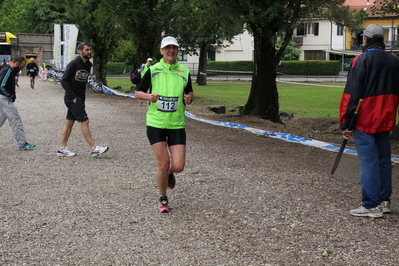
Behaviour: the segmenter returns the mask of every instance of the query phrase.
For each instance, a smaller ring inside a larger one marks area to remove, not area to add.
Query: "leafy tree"
[[[0,3],[0,8],[2,11],[2,16],[0,22],[0,28],[4,31],[8,31],[15,34],[20,33],[53,33],[53,23],[63,23],[65,20],[65,10],[61,7],[56,7],[53,1],[39,0],[8,0]]]
[[[28,15],[29,27],[26,32],[37,33],[53,33],[54,29],[54,23],[62,24],[66,22],[65,9],[63,6],[59,6],[54,3],[54,1],[34,0],[33,3],[27,6]]]
[[[387,15],[399,15],[399,0],[384,0],[380,1],[376,1],[375,4],[370,9],[373,15],[380,15],[382,19],[383,18]]]
[[[343,3],[343,0],[293,0],[289,1],[283,0],[270,1],[242,0],[232,0],[220,1],[214,0],[215,8],[229,13],[233,16],[243,18],[250,33],[252,33],[254,40],[254,70],[251,88],[248,100],[244,107],[244,114],[258,117],[280,123],[279,110],[278,94],[276,82],[276,72],[277,66],[286,48],[290,42],[295,28],[302,18],[308,17],[317,13],[329,3],[338,5]],[[281,40],[281,47],[277,50],[276,48],[277,40]]]
[[[159,49],[163,31],[169,23],[173,23],[174,15],[172,11],[172,7],[175,1],[173,0],[138,0],[134,1],[120,1],[120,14],[118,22],[123,33],[124,38],[133,41],[135,45],[130,49],[137,50],[137,57],[140,62],[131,62],[137,64],[144,63],[148,57],[154,57],[154,54],[159,54]]]
[[[1,2],[0,7],[1,11],[0,28],[3,31],[7,31],[15,34],[23,32],[29,32],[29,27],[31,26],[31,22],[27,19],[29,18],[29,14],[27,8],[29,5],[34,3],[34,0],[26,0],[20,1],[12,0],[9,0]]]
[[[361,25],[362,25],[365,19],[368,15],[367,11],[360,9],[362,10],[353,9],[349,6],[333,6],[335,5],[327,7],[322,13],[322,17],[323,16],[339,25],[346,26],[350,31],[355,32],[360,32],[362,29]]]
[[[121,37],[121,30],[117,18],[121,13],[120,5],[116,2],[111,0],[65,0],[63,1],[59,1],[59,4],[65,7],[67,17],[70,21],[78,26],[80,35],[82,36],[85,41],[90,43],[93,50],[94,72],[99,81],[106,85],[106,81],[107,63],[116,44]]]
[[[111,61],[114,62],[119,62],[130,63],[135,61],[136,60],[137,62],[137,54],[136,49],[131,49],[136,46],[132,40],[119,40],[114,51],[112,52],[111,57]]]
[[[287,46],[281,60],[290,61],[295,60],[299,60],[301,51],[300,49],[294,47],[295,43],[296,42],[290,42]],[[281,40],[278,40],[276,45],[276,49],[280,49],[280,48],[282,44]]]
[[[203,74],[207,72],[207,54],[211,51],[215,51],[216,46],[222,46],[225,41],[230,41],[238,33],[238,29],[242,28],[242,24],[239,19],[214,7],[212,0],[191,0],[187,1],[176,1],[174,8],[179,15],[175,18],[174,22],[166,32],[179,37],[179,44],[182,51],[188,54],[192,54],[199,55],[199,64],[197,78],[198,85],[206,85],[206,75]]]

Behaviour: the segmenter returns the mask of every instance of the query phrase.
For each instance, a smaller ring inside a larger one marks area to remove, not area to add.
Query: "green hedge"
[[[278,67],[277,72],[289,75],[338,75],[340,70],[340,66],[339,61],[322,61],[311,60],[307,61],[282,61]],[[234,71],[253,72],[253,61],[208,61],[207,69],[208,69],[208,75],[223,74],[235,75],[236,74],[249,74],[247,73],[235,73]],[[230,72],[225,72],[209,71],[210,70],[215,70],[232,71]]]
[[[248,71],[252,72],[253,70],[253,65],[254,65],[253,61],[208,61],[207,65],[207,69],[209,70],[213,70],[234,71]],[[207,73],[211,74],[215,74],[217,73],[228,74],[225,72],[218,72],[210,71]]]
[[[282,61],[278,67],[277,71],[284,74],[293,75],[339,75],[340,65],[339,61],[322,61],[311,60],[307,61]]]
[[[107,73],[111,75],[114,75],[123,74],[125,70],[125,63],[117,62],[108,62],[107,67]]]

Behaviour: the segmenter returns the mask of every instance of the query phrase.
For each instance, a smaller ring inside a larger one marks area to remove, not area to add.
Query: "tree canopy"
[[[83,40],[91,44],[93,49],[94,71],[97,79],[102,83],[107,84],[106,79],[107,63],[116,44],[120,38],[120,33],[118,29],[117,18],[119,16],[120,6],[111,0],[63,0],[59,5],[65,7],[67,18],[78,26],[80,35],[82,36]]]
[[[242,18],[249,31],[253,34],[254,42],[254,70],[250,94],[247,102],[244,107],[244,114],[258,117],[276,122],[280,122],[279,113],[279,108],[278,93],[276,84],[277,66],[280,60],[292,38],[294,29],[302,19],[311,17],[318,18],[325,9],[343,6],[344,0],[291,0],[261,1],[233,0],[219,1],[215,0],[214,3],[215,8],[222,10],[236,17]],[[278,40],[282,41],[280,48],[276,50],[276,46]]]
[[[0,8],[2,11],[2,16],[0,22],[0,28],[3,32],[6,30],[14,34],[21,33],[53,33],[53,23],[63,23],[66,21],[65,10],[62,6],[57,7],[57,4],[53,1],[29,0],[9,0],[0,2]]]
[[[399,15],[399,0],[383,0],[379,1],[376,1],[374,5],[370,8],[373,14],[376,14],[382,16],[380,17],[384,17],[390,15]]]
[[[148,57],[154,57],[154,54],[159,54],[159,49],[163,32],[173,20],[176,14],[173,10],[174,0],[142,0],[140,1],[121,1],[120,3],[119,24],[123,39],[132,40],[136,46],[131,48],[137,50],[138,62],[136,63],[145,63]]]
[[[52,32],[54,23],[75,23],[79,29],[79,39],[91,43],[93,48],[94,69],[97,79],[106,84],[106,73],[107,63],[110,58],[117,58],[124,61],[137,60],[141,63],[145,62],[147,57],[158,56],[161,38],[167,34],[178,38],[182,52],[194,54],[199,50],[200,59],[198,73],[206,73],[207,52],[214,50],[216,46],[230,41],[237,32],[244,27],[254,36],[254,70],[250,94],[244,109],[244,114],[279,122],[279,105],[276,81],[276,70],[279,62],[289,46],[294,30],[300,22],[306,19],[329,19],[339,24],[354,29],[359,25],[363,15],[361,12],[357,13],[348,7],[342,7],[345,0],[280,0],[270,1],[248,0],[137,0],[133,1],[91,0],[9,0],[0,2],[3,15],[0,25],[2,30],[14,33],[24,32],[47,33]],[[201,85],[206,85],[206,76],[198,75],[197,82]]]
[[[238,34],[239,30],[243,28],[242,20],[227,13],[221,11],[217,8],[215,8],[213,0],[193,0],[189,1],[184,1],[176,2],[173,7],[176,15],[172,22],[166,30],[166,33],[178,36],[180,48],[184,53],[199,55],[199,62],[197,78],[198,85],[206,85],[206,77],[208,52],[213,52],[217,46],[223,46],[224,42],[230,42],[233,37]]]

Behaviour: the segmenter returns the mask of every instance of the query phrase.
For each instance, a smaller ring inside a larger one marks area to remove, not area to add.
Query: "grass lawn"
[[[300,84],[284,83],[278,82],[277,84],[279,95],[280,112],[291,112],[298,117],[311,117],[338,118],[339,113],[338,111],[340,99],[344,88],[344,83],[331,84],[322,83],[314,84]],[[193,85],[195,100],[193,104],[201,106],[216,105],[225,105],[227,111],[234,109],[240,105],[245,105],[248,98],[251,84],[250,82],[224,82],[208,81],[206,86],[197,86],[194,82]],[[107,78],[108,86],[111,87],[121,86],[123,91],[129,91],[132,85],[129,78],[124,79],[118,78]]]

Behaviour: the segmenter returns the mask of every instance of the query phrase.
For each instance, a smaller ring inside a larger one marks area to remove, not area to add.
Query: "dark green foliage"
[[[241,73],[227,72],[223,72],[224,71],[226,71],[251,72],[250,75],[253,71],[254,62],[252,61],[208,61],[207,67],[208,71],[208,75],[221,74],[244,74],[248,75],[248,73]],[[218,72],[212,70],[223,70],[222,72]]]
[[[122,1],[114,2],[114,5],[118,5],[118,14],[117,19],[122,38],[126,40],[132,41],[132,45],[131,49],[135,51],[135,56],[126,61],[132,64],[138,65],[146,62],[147,57],[153,57],[159,50],[162,36],[169,24],[175,21],[177,16],[173,6],[182,1],[167,0],[140,0],[136,1]]]
[[[55,1],[33,0],[9,0],[5,1],[0,1],[0,8],[1,12],[0,27],[3,31],[7,31],[16,35],[19,33],[52,33],[53,31],[54,23],[66,23],[67,19],[65,13],[65,9],[62,5],[58,5]]]
[[[340,65],[339,61],[322,61],[311,60],[307,61],[282,61],[277,70],[280,73],[291,75],[338,75],[340,70]]]
[[[169,29],[166,29],[166,33],[178,37],[181,50],[189,54],[198,54],[199,58],[198,73],[196,83],[199,85],[206,85],[206,76],[199,74],[207,72],[207,53],[215,51],[216,47],[226,45],[225,41],[229,43],[243,26],[243,22],[238,17],[226,12],[222,12],[219,7],[220,1],[210,0],[191,0],[189,1],[175,1],[173,10],[178,11],[178,15],[173,18],[173,23],[171,23]]]
[[[282,61],[277,69],[278,73],[281,73],[289,75],[338,75],[340,70],[340,65],[339,61],[322,61],[310,60],[308,61]],[[237,75],[245,75],[252,74],[254,65],[254,61],[208,61],[208,75],[222,74]],[[223,70],[219,72],[210,70]],[[240,72],[242,73],[235,73],[235,71]]]
[[[119,10],[114,1],[110,0],[64,0],[63,5],[66,11],[67,16],[79,29],[79,33],[81,37],[81,41],[89,42],[92,45],[94,66],[93,68],[96,79],[106,85],[106,81],[107,63],[116,44],[121,37],[121,33],[118,29],[118,20]]]
[[[125,68],[125,63],[117,62],[108,62],[107,67],[107,74],[114,75],[124,74]]]

